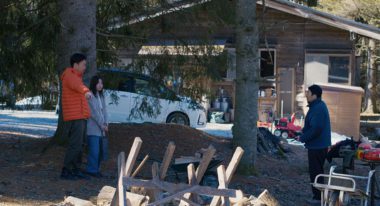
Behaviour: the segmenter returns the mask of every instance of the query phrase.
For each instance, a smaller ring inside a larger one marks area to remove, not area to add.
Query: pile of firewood
[[[266,128],[258,128],[257,131],[257,150],[259,154],[264,154],[268,153],[272,154],[275,153],[281,154],[286,153],[290,151],[290,148],[286,140],[287,139],[280,138],[275,136]]]
[[[247,197],[242,191],[228,188],[230,182],[244,152],[242,148],[237,147],[226,169],[224,165],[217,166],[217,177],[219,185],[218,188],[200,185],[200,183],[216,151],[214,147],[210,145],[208,148],[203,151],[201,157],[198,156],[193,158],[200,158],[196,169],[194,163],[190,162],[187,166],[187,171],[188,183],[176,183],[165,181],[166,174],[172,161],[175,148],[175,144],[170,142],[167,148],[161,164],[159,165],[156,161],[152,165],[152,179],[146,180],[136,178],[136,174],[140,171],[148,158],[147,155],[132,172],[143,141],[138,137],[136,137],[126,160],[125,153],[121,152],[118,157],[118,184],[116,189],[108,186],[103,187],[98,196],[97,205],[133,206],[148,205],[179,205],[183,206],[192,205],[209,205],[213,206],[224,205],[248,205],[261,206],[268,205],[274,206],[279,205],[275,198],[272,197],[266,189],[258,198],[251,196]],[[72,197],[67,197],[64,204],[81,205],[93,205],[91,202]],[[212,198],[211,203],[207,202],[199,197],[205,195]],[[184,158],[179,158],[177,162],[183,162]]]

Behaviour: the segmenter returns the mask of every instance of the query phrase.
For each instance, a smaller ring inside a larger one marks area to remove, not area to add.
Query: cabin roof
[[[376,27],[366,24],[354,21],[346,18],[340,17],[320,11],[314,9],[309,7],[285,0],[265,0],[265,6],[270,8],[301,17],[302,18],[309,19],[324,24],[344,30],[364,36],[378,40],[380,40],[380,29]],[[152,11],[146,15],[137,15],[131,20],[126,24],[129,25],[134,24],[140,22],[160,16],[198,5],[206,3],[212,0],[198,0],[194,1],[184,0],[177,0],[170,4],[170,8],[161,9],[159,8]],[[257,1],[257,4],[262,5],[262,1]]]

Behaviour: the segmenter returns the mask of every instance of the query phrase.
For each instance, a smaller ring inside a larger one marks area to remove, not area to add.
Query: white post
[[[283,100],[281,100],[281,118],[283,118]]]

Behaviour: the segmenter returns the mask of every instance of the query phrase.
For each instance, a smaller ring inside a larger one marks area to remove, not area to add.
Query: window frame
[[[326,75],[328,76],[327,83],[330,83],[342,85],[352,85],[352,74],[353,76],[352,66],[353,62],[352,61],[352,54],[350,53],[342,53],[336,52],[330,51],[332,52],[305,52],[304,63],[304,79],[306,80],[307,73],[306,66],[306,57],[309,56],[327,56],[329,60],[328,63],[328,72],[330,71],[331,65],[330,57],[348,57],[349,61],[348,68],[348,81],[347,83],[343,83],[329,82],[329,73]],[[305,84],[307,83],[305,80]]]
[[[233,62],[230,62],[227,69],[225,77],[223,79],[228,81],[236,79],[236,64],[235,60],[236,56],[236,49],[234,48],[226,48],[226,49],[230,56],[232,53],[233,57],[230,59],[234,59]],[[259,67],[260,71],[259,74],[261,78],[261,52],[264,51],[269,51],[269,52],[273,51],[274,53],[274,78],[272,79],[267,79],[273,81],[276,79],[277,71],[277,49],[273,48],[265,48],[263,47],[258,49],[259,55],[260,56]],[[230,67],[233,66],[232,68]],[[264,76],[263,78],[265,78]]]
[[[276,49],[272,48],[260,48],[258,49],[260,58],[259,65],[260,71],[259,76],[260,74],[260,78],[267,78],[265,77],[261,77],[261,53],[262,51],[266,51],[270,52],[273,51],[274,53],[274,66],[273,70],[274,70],[273,74],[274,78],[272,79],[267,79],[270,80],[275,80],[276,78],[277,73],[276,69],[277,63],[277,53]]]

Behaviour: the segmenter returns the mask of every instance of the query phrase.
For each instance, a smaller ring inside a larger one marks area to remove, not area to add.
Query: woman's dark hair
[[[102,90],[98,92],[96,88],[97,83],[98,85],[99,80],[101,80],[103,79],[96,75],[92,77],[90,81],[90,89],[94,95],[98,95],[96,94],[99,93],[99,95],[103,97],[103,88]]]

